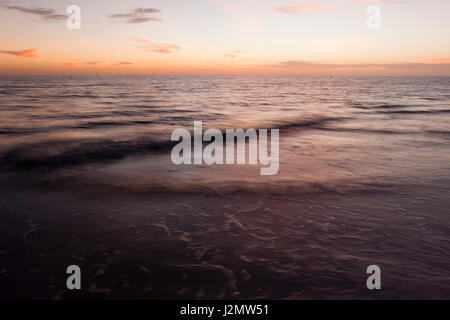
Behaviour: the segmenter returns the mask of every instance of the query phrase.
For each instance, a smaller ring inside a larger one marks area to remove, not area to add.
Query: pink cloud
[[[138,42],[146,44],[140,47],[143,49],[149,52],[153,52],[165,54],[168,54],[180,49],[180,46],[172,44],[156,44],[148,40],[139,38],[129,38],[132,40]]]
[[[144,23],[152,21],[162,21],[161,19],[149,16],[161,12],[161,10],[153,8],[136,8],[134,10],[116,14],[112,14],[108,15],[109,18],[127,23],[132,24]]]
[[[330,6],[324,5],[315,4],[315,3],[304,2],[297,5],[289,6],[279,6],[275,8],[275,10],[282,13],[286,13],[290,14],[299,13],[307,11],[325,11],[331,8]]]
[[[11,55],[19,57],[28,58],[34,58],[38,56],[35,54],[36,48],[30,48],[32,49],[28,49],[21,51],[12,51],[0,50],[0,53],[5,54]]]
[[[129,38],[132,40],[138,42],[148,43],[149,41],[144,39],[132,37]]]

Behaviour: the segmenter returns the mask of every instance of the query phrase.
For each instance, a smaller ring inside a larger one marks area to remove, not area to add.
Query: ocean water
[[[450,298],[450,77],[275,76],[31,76],[0,77],[0,214],[0,296],[36,298],[176,298],[285,299],[330,298]],[[203,121],[204,128],[280,129],[280,172],[273,176],[260,176],[260,165],[173,165],[170,158],[172,130],[183,126],[192,131],[194,121]],[[81,293],[68,292],[65,288],[65,268],[71,264],[79,264],[85,276]],[[374,293],[366,288],[366,267],[374,264],[382,268],[382,290]]]

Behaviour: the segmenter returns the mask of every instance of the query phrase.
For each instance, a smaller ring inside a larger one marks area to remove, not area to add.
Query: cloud
[[[14,5],[5,4],[1,4],[0,6],[8,10],[18,11],[19,12],[30,15],[36,16],[47,22],[54,22],[61,21],[67,19],[67,15],[60,14],[56,14],[54,9],[50,9],[35,7],[30,7],[30,8]]]
[[[150,43],[150,41],[148,40],[134,37],[130,37],[131,40],[138,42],[146,43]]]
[[[141,48],[148,52],[153,52],[165,54],[168,54],[180,49],[180,46],[172,44],[156,44],[150,41],[145,39],[135,38],[130,38],[131,40],[145,44],[140,47]]]
[[[130,62],[119,62],[117,63],[114,64],[118,66],[123,65],[131,65],[134,63]]]
[[[76,67],[80,65],[77,63],[66,63],[64,64],[68,67]]]
[[[0,50],[0,53],[5,54],[11,55],[19,57],[28,58],[33,58],[38,56],[35,54],[36,48],[30,48],[32,49],[28,49],[21,51],[12,51]]]
[[[298,67],[316,65],[324,65],[319,63],[314,62],[299,60],[291,60],[289,61],[284,61],[277,64],[276,66],[285,67]]]
[[[242,52],[238,50],[235,51],[231,51],[225,54],[225,57],[228,58],[235,58]]]
[[[384,63],[386,64],[368,63],[342,64],[330,64],[299,60],[289,60],[291,61],[286,61],[273,65],[273,67],[284,68],[288,69],[308,71],[312,70],[331,71],[385,71],[390,72],[394,71],[399,72],[421,72],[425,73],[430,72],[438,72],[444,70],[450,71],[450,61],[444,60],[440,63],[425,63],[421,62],[407,63]]]
[[[151,21],[162,21],[161,19],[150,16],[150,15],[161,12],[161,10],[153,8],[137,8],[130,11],[124,13],[112,14],[108,15],[109,18],[123,22],[133,24],[150,22]]]
[[[275,11],[277,11],[283,13],[292,14],[299,13],[307,11],[325,11],[331,8],[330,6],[316,4],[314,3],[305,2],[297,5],[289,6],[281,6],[275,7]]]
[[[422,65],[426,65],[428,63],[417,63],[419,62],[411,63],[394,63],[388,64],[366,63],[344,64],[331,64],[314,62],[310,61],[296,60],[287,61],[281,62],[274,66],[297,68],[315,66],[313,67],[334,68],[363,68],[374,67],[391,68],[395,68],[400,69],[406,67],[417,67]]]

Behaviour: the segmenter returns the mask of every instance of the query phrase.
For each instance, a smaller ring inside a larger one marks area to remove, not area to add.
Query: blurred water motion
[[[42,298],[270,298],[285,299],[308,298],[450,298],[450,197],[448,192],[450,176],[450,77],[380,77],[212,76],[137,76],[19,77],[0,77],[0,168],[1,185],[0,296]],[[175,166],[170,162],[171,131],[180,127],[192,128],[194,120],[202,120],[205,128],[280,128],[280,170],[277,176],[259,176],[259,166]],[[84,291],[78,294],[65,291],[65,265],[80,264],[87,278]],[[365,267],[379,263],[383,273],[383,290],[375,296],[365,288]]]

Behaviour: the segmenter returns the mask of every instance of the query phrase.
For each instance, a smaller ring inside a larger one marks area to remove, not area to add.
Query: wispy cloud
[[[239,54],[243,53],[241,51],[237,50],[233,51],[231,51],[226,53],[225,56],[227,58],[236,58]]]
[[[283,13],[292,14],[304,12],[309,11],[325,11],[330,9],[331,7],[326,5],[322,5],[310,2],[304,2],[297,5],[285,6],[278,6],[274,8],[276,12],[277,11]]]
[[[277,64],[274,66],[285,67],[298,67],[314,65],[324,65],[319,63],[309,61],[297,60],[290,60],[288,61],[284,61]]]
[[[443,59],[438,63],[426,63],[422,62],[406,63],[386,63],[382,64],[372,63],[339,64],[332,64],[298,60],[294,60],[286,61],[273,65],[274,67],[292,69],[302,71],[315,70],[338,71],[342,70],[353,71],[385,71],[390,72],[394,71],[399,72],[423,72],[444,70],[450,71],[450,64],[448,60]]]
[[[127,23],[133,24],[144,23],[152,21],[162,21],[161,19],[150,16],[152,15],[161,12],[161,10],[153,8],[138,8],[122,13],[112,14],[108,15],[109,18],[115,20]]]
[[[148,40],[139,38],[129,38],[132,40],[141,43],[145,44],[139,47],[145,50],[145,51],[152,52],[160,53],[164,54],[168,54],[180,49],[180,46],[172,44],[156,44]]]
[[[19,57],[28,58],[33,58],[38,56],[35,53],[37,49],[35,48],[30,48],[32,49],[28,49],[21,51],[14,51],[0,50],[0,53],[4,54],[11,55]]]
[[[1,7],[8,10],[11,10],[38,17],[42,20],[48,22],[54,22],[61,21],[67,19],[67,15],[61,14],[57,14],[54,9],[49,8],[33,7],[26,7],[14,5],[12,5],[5,3],[7,4],[0,4]]]
[[[131,62],[120,62],[113,64],[119,66],[129,65],[133,65],[133,63]]]

